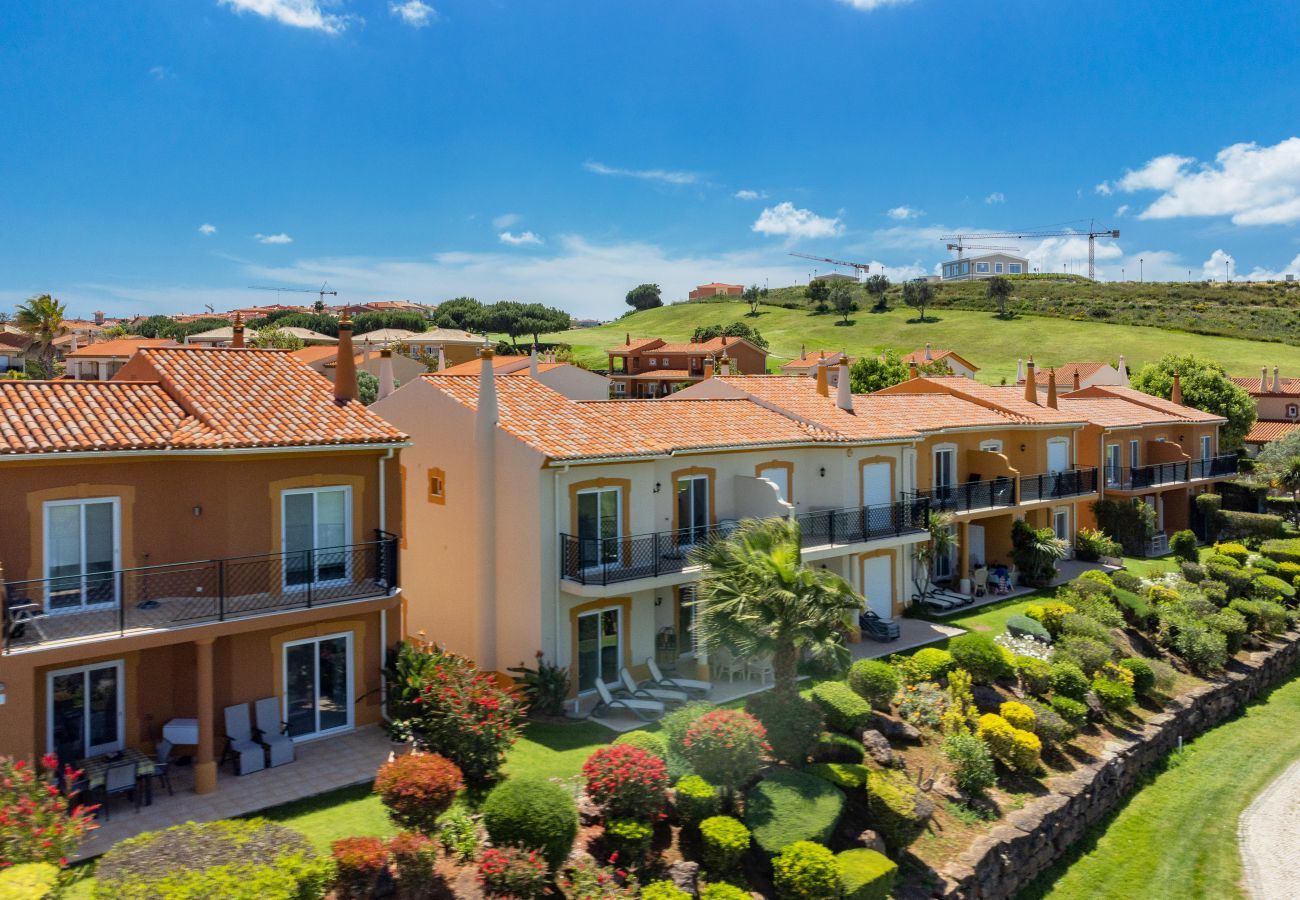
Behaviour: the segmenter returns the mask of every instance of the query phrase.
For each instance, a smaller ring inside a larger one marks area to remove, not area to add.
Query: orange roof
[[[952,350],[931,348],[929,362],[938,362],[950,356],[972,371],[979,371],[979,367],[970,362]],[[920,366],[927,362],[925,348],[921,348],[902,357],[901,361],[906,365],[915,362]]]
[[[309,365],[323,359],[328,360],[334,359],[337,355],[338,350],[337,345],[308,345],[297,350],[291,351],[291,355]]]
[[[141,349],[110,382],[60,380],[54,382],[0,381],[0,454],[117,449],[210,449],[244,447],[284,447],[389,443],[405,440],[405,436],[357,402],[341,404],[334,399],[332,384],[284,351],[175,346]]]
[[[88,358],[127,358],[133,355],[137,350],[149,347],[158,347],[177,346],[176,342],[168,339],[120,338],[87,345],[67,354],[67,358],[75,359]]]
[[[715,282],[713,283],[702,284],[697,286],[697,290],[699,289],[720,287],[727,288],[734,288],[743,289],[743,285],[738,284],[720,283]]]
[[[849,366],[857,359],[853,357],[847,357],[841,352],[837,351],[824,357],[819,354],[810,354],[792,360],[782,365],[781,369],[787,371],[799,371],[807,373],[815,370],[818,364],[824,361],[827,365],[836,366],[840,364],[841,360],[845,360]]]
[[[529,357],[521,355],[498,355],[493,357],[492,362],[493,370],[502,374],[528,365]],[[451,375],[479,375],[481,370],[481,359],[473,359],[449,367],[436,374]]]
[[[644,379],[649,380],[669,378],[670,379],[687,379],[700,376],[692,376],[688,370],[684,369],[668,369],[653,369],[646,372],[630,375],[626,373],[616,373],[613,377],[623,377],[633,379]]]
[[[1239,386],[1245,389],[1253,396],[1300,396],[1300,378],[1278,378],[1280,390],[1273,390],[1273,380],[1270,374],[1267,379],[1268,390],[1260,390],[1260,378],[1232,377],[1231,380]]]
[[[1053,409],[1044,402],[1036,404],[1024,398],[1024,387],[1011,385],[1003,386],[987,385],[962,376],[921,376],[883,389],[876,393],[893,395],[938,392],[950,393],[982,406],[999,411],[1012,420],[1027,424],[1084,424],[1082,420],[1061,409]]]
[[[1223,417],[1141,392],[1129,387],[1113,385],[1095,385],[1076,392],[1070,392],[1067,396],[1074,398],[1117,397],[1165,415],[1165,421],[1200,422],[1226,422]]]
[[[1266,443],[1280,439],[1300,427],[1300,422],[1271,420],[1258,420],[1252,426],[1244,439],[1246,443]]]
[[[607,353],[631,352],[639,349],[652,347],[656,348],[663,346],[664,342],[658,338],[641,338],[633,340],[629,338],[623,344],[607,349]]]

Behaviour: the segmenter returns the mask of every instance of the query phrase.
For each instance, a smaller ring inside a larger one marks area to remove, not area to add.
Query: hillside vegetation
[[[1300,283],[1274,282],[1246,283],[1092,282],[1077,276],[1027,276],[1008,276],[1013,292],[1007,308],[1014,313],[1107,323],[1152,326],[1195,333],[1300,345]],[[932,309],[996,310],[995,303],[987,298],[984,281],[935,283]],[[767,298],[768,304],[808,310],[804,286],[771,289]],[[892,307],[902,307],[901,285],[893,285],[885,298]],[[863,310],[871,306],[861,285],[851,286]]]
[[[697,326],[743,321],[756,327],[770,344],[770,363],[775,366],[799,355],[801,345],[811,351],[846,349],[852,355],[877,354],[888,348],[905,353],[931,342],[937,348],[954,349],[980,367],[979,379],[992,383],[1014,380],[1018,358],[1033,356],[1040,368],[1079,360],[1115,361],[1122,352],[1131,371],[1170,352],[1195,353],[1216,360],[1234,375],[1258,375],[1261,365],[1279,365],[1285,375],[1300,373],[1300,347],[1088,319],[1084,321],[1028,315],[1004,321],[988,311],[931,308],[924,324],[917,322],[915,310],[905,307],[882,313],[863,311],[851,314],[852,325],[842,326],[836,313],[818,314],[771,305],[761,306],[757,317],[749,317],[749,306],[739,302],[683,303],[630,314],[608,325],[545,335],[544,340],[570,344],[578,361],[593,368],[607,367],[606,348],[620,344],[626,335],[686,341]]]

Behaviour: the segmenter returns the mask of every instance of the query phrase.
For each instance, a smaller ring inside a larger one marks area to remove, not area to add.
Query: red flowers
[[[485,848],[480,855],[478,865],[479,879],[487,893],[494,896],[529,898],[540,896],[544,892],[549,873],[546,862],[536,851],[510,847],[498,848]]]
[[[657,815],[665,805],[668,776],[665,761],[641,748],[624,744],[616,744],[597,749],[584,763],[582,771],[590,798],[604,806],[608,817],[645,819]]]
[[[86,833],[96,826],[91,817],[94,807],[77,806],[69,810],[68,800],[55,784],[54,777],[59,767],[54,754],[46,754],[40,761],[38,769],[25,760],[0,757],[0,859],[5,864],[44,862],[64,866]],[[82,774],[68,767],[64,773],[65,783],[74,783]]]
[[[449,808],[457,793],[465,787],[461,768],[443,756],[436,754],[412,753],[396,757],[380,767],[373,788],[380,795],[392,818],[400,825],[430,834],[436,828],[436,819]]]
[[[718,709],[701,716],[689,727],[682,741],[684,754],[700,776],[729,790],[733,790],[746,782],[757,773],[764,755],[772,751],[766,740],[766,730],[756,718],[738,710]]]

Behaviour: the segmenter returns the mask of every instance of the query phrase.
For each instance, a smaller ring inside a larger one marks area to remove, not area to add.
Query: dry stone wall
[[[1254,697],[1291,676],[1300,658],[1300,633],[1291,632],[1270,649],[1250,654],[1248,661],[1236,664],[1220,681],[1194,689],[1176,699],[1131,738],[1109,742],[1096,761],[1049,782],[1050,794],[1032,800],[976,841],[964,855],[940,873],[940,883],[932,896],[968,900],[1001,900],[1013,897],[1054,863],[1134,790],[1141,776],[1177,747],[1180,736],[1185,742],[1237,715]]]

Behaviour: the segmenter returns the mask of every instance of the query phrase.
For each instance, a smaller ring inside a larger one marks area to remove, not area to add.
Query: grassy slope
[[[633,314],[608,325],[547,335],[544,340],[571,343],[580,361],[597,369],[607,366],[605,348],[621,343],[628,332],[634,337],[658,336],[670,340],[687,340],[696,326],[742,320],[755,326],[769,343],[773,360],[778,364],[798,355],[802,344],[810,350],[847,348],[852,355],[875,354],[888,347],[906,353],[929,341],[937,347],[954,349],[981,367],[980,380],[996,383],[1003,378],[1014,380],[1017,358],[1032,354],[1039,366],[1058,365],[1071,360],[1115,360],[1123,352],[1131,371],[1169,351],[1195,352],[1216,360],[1232,374],[1255,375],[1262,364],[1279,364],[1285,372],[1300,370],[1300,347],[1156,329],[1142,326],[1104,324],[1034,316],[1001,321],[984,312],[944,309],[929,315],[925,324],[917,323],[912,309],[895,309],[883,314],[856,312],[851,327],[838,326],[835,315],[811,315],[805,311],[765,306],[756,318],[747,318],[748,307],[741,303],[677,304]]]
[[[1252,800],[1300,755],[1300,679],[1294,679],[1247,709],[1244,715],[1217,728],[1188,745],[1181,757],[1129,800],[1116,815],[1101,822],[1064,865],[1056,867],[1020,896],[1024,900],[1101,900],[1151,896],[1154,885],[1160,897],[1199,898],[1233,898],[1243,896],[1237,838],[1237,819]],[[1278,828],[1293,827],[1293,823],[1278,822]]]

